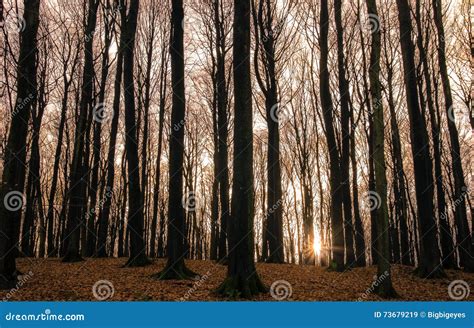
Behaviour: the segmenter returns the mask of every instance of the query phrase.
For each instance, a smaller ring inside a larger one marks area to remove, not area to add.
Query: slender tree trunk
[[[351,123],[352,129],[350,141],[350,154],[352,173],[352,192],[353,204],[355,231],[355,255],[356,261],[355,265],[358,267],[362,267],[366,266],[366,261],[365,246],[366,248],[364,230],[360,213],[359,202],[358,177],[358,172],[356,155],[355,128],[355,123],[353,115],[353,110],[351,110]]]
[[[107,235],[109,224],[110,210],[112,202],[112,198],[114,187],[115,165],[115,151],[117,138],[118,126],[120,114],[120,105],[121,89],[123,69],[123,53],[125,38],[125,33],[121,32],[120,36],[119,45],[117,53],[116,70],[114,84],[114,95],[112,107],[113,112],[112,117],[109,144],[106,163],[107,167],[106,187],[105,188],[106,192],[111,193],[110,197],[106,197],[100,210],[98,220],[98,238],[95,253],[96,257],[106,257],[107,255],[106,249]],[[124,27],[126,23],[126,7],[121,3],[120,11],[121,23]],[[112,242],[114,245],[115,241],[112,237]]]
[[[342,0],[334,0],[337,41],[338,80],[341,108],[341,122],[342,142],[340,156],[340,163],[341,183],[343,203],[344,229],[344,233],[346,257],[346,266],[355,266],[355,260],[353,238],[353,234],[352,209],[350,187],[349,167],[350,151],[350,141],[351,135],[349,127],[350,113],[350,109],[349,105],[350,99],[350,93],[346,77],[344,49],[344,32],[342,20]]]
[[[342,207],[343,197],[341,185],[340,159],[334,126],[333,109],[330,87],[330,76],[328,66],[328,56],[329,52],[328,43],[328,33],[329,23],[328,4],[327,0],[321,0],[320,17],[320,91],[321,103],[326,133],[327,144],[330,160],[330,170],[329,175],[331,195],[331,222],[332,244],[332,261],[331,268],[337,271],[344,271],[344,247],[343,218]]]

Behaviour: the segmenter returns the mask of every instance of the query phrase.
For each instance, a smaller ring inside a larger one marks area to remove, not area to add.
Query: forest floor
[[[8,300],[55,301],[61,300],[76,301],[89,301],[96,300],[102,296],[112,301],[146,301],[159,300],[174,301],[185,300],[204,301],[227,300],[216,295],[214,291],[224,279],[226,275],[226,267],[213,262],[192,260],[186,261],[189,268],[202,275],[201,279],[194,281],[158,281],[150,276],[164,269],[165,259],[155,259],[152,265],[139,268],[122,268],[126,258],[88,259],[84,262],[72,263],[61,263],[59,259],[42,259],[22,258],[17,261],[19,270],[23,273],[16,288],[9,291],[0,291],[0,299]],[[286,301],[337,301],[382,300],[372,292],[376,267],[355,268],[345,273],[328,272],[325,268],[314,266],[306,266],[290,264],[271,264],[257,263],[257,270],[264,283],[269,286],[282,279],[290,284],[284,285]],[[397,300],[421,300],[425,301],[444,300],[451,300],[448,291],[448,285],[455,280],[462,280],[472,287],[474,283],[474,275],[448,269],[446,278],[429,280],[418,278],[412,274],[413,268],[394,264],[392,271],[394,287],[400,296]],[[253,298],[253,300],[266,301],[276,300],[268,293]],[[474,291],[463,300],[474,301]],[[103,280],[107,281],[104,286],[100,286]],[[93,290],[96,283],[95,296]]]

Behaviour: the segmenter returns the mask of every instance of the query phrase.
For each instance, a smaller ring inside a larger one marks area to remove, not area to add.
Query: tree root
[[[217,294],[221,296],[233,299],[238,298],[244,298],[248,299],[255,295],[268,292],[268,288],[262,283],[258,275],[255,274],[248,278],[241,276],[231,276],[226,278],[216,291]]]

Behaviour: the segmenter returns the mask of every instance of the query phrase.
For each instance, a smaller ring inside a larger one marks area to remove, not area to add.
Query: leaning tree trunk
[[[31,109],[35,101],[37,84],[36,77],[37,65],[36,61],[37,47],[37,34],[39,23],[39,14],[40,0],[24,0],[24,17],[25,27],[20,36],[20,51],[17,72],[17,97],[12,115],[5,152],[2,180],[0,187],[0,275],[0,289],[11,288],[17,282],[17,272],[15,260],[18,254],[17,246],[21,214],[21,209],[24,205],[23,190],[25,178],[26,142],[28,131],[28,125]]]
[[[233,41],[234,46],[233,57],[234,91],[234,154],[233,163],[234,173],[232,189],[231,217],[229,224],[229,244],[227,277],[218,289],[219,293],[226,296],[239,296],[249,298],[253,295],[266,291],[256,271],[254,260],[254,239],[253,230],[254,216],[253,161],[253,133],[252,96],[250,66],[250,0],[234,0],[234,18]]]
[[[418,225],[420,241],[420,257],[419,266],[417,272],[419,276],[429,278],[444,276],[440,261],[439,248],[432,245],[437,245],[437,234],[436,223],[433,216],[433,200],[434,192],[432,172],[432,164],[428,145],[429,141],[426,123],[420,107],[417,86],[414,46],[412,42],[412,30],[410,12],[410,8],[408,0],[397,0],[398,14],[400,29],[400,40],[402,53],[407,104],[409,114],[411,145],[414,167],[415,184],[417,204]]]

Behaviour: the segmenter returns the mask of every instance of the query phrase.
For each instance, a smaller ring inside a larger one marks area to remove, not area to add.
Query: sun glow
[[[320,238],[315,238],[315,241],[313,243],[313,247],[314,253],[318,256],[320,255],[321,249],[321,245],[319,239]]]

